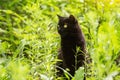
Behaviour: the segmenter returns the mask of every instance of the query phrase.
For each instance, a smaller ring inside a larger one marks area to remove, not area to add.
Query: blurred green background
[[[87,45],[87,51],[90,55],[92,59],[92,63],[87,65],[91,68],[89,68],[87,74],[89,74],[89,76],[87,76],[87,80],[119,80],[120,78],[120,68],[119,61],[117,65],[115,61],[120,54],[120,0],[0,0],[0,80],[63,80],[59,78],[56,78],[55,71],[56,73],[55,66],[54,66],[57,60],[57,56],[58,50],[60,47],[60,38],[56,28],[58,20],[57,15],[58,14],[62,16],[68,16],[72,14],[76,17],[80,24],[83,32],[85,35],[85,37]],[[75,77],[73,77],[73,80],[77,79],[82,80],[76,75],[82,74],[82,71],[77,71]]]

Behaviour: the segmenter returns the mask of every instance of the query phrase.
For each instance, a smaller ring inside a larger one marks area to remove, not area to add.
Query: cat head
[[[68,17],[63,17],[59,15],[57,15],[59,20],[58,23],[57,29],[59,34],[62,36],[60,37],[65,37],[69,35],[71,33],[75,31],[76,25],[78,23],[76,19],[73,15],[71,15]]]

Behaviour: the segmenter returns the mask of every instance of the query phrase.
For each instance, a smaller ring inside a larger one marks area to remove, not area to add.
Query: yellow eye
[[[67,24],[64,24],[64,28],[67,28]]]

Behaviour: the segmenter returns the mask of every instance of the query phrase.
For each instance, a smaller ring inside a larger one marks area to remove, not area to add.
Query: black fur
[[[71,15],[68,17],[62,17],[58,15],[58,18],[59,20],[57,29],[59,34],[60,34],[61,40],[61,49],[59,50],[58,59],[62,60],[61,62],[57,62],[57,67],[58,65],[57,70],[58,71],[57,74],[58,76],[62,76],[63,74],[63,70],[59,69],[61,68],[65,69],[67,68],[71,71],[68,71],[73,77],[75,73],[75,70],[82,66],[84,66],[85,56],[86,51],[85,48],[85,42],[86,44],[84,37],[84,36],[80,27],[78,23],[78,22],[73,15]],[[80,49],[78,52],[77,48],[81,48]],[[77,57],[75,58],[76,55],[74,54],[77,54]],[[74,61],[77,60],[77,62]]]

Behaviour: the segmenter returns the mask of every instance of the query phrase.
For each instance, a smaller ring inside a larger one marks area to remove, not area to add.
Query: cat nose
[[[60,26],[58,24],[57,29],[60,30]]]

